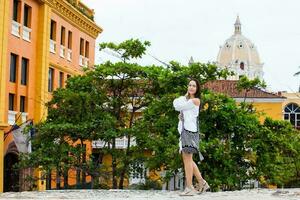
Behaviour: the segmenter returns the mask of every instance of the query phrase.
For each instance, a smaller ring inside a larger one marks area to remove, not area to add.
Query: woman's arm
[[[186,97],[184,96],[180,96],[182,97],[177,98],[173,101],[173,105],[176,111],[179,111],[191,109],[195,106],[194,101],[193,103],[192,99],[190,99],[187,101],[186,102]]]

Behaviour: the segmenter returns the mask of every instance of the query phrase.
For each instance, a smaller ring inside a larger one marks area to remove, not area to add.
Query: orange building
[[[94,16],[94,11],[90,9],[78,0],[0,0],[0,137],[0,192],[7,191],[17,191],[25,189],[22,183],[23,174],[28,172],[20,172],[12,170],[11,166],[18,161],[19,150],[16,144],[12,132],[8,133],[12,126],[18,122],[23,123],[29,120],[33,120],[33,123],[37,123],[46,118],[47,112],[45,104],[51,97],[53,91],[58,88],[63,87],[68,77],[78,74],[82,74],[85,67],[90,67],[94,65],[95,51],[95,40],[102,30],[93,20]]]

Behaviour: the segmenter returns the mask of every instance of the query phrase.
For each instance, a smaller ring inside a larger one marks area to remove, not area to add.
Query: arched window
[[[286,105],[284,109],[284,120],[286,120],[290,121],[293,126],[297,128],[299,127],[300,129],[300,108],[297,104],[293,103],[289,103],[291,104]]]
[[[240,65],[240,69],[243,70],[244,70],[244,62],[241,62]]]

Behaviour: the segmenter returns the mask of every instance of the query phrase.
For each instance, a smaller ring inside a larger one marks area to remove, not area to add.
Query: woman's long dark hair
[[[196,97],[194,98],[200,98],[200,84],[198,80],[194,78],[190,78],[192,79],[189,79],[188,84],[192,81],[194,81],[196,84],[196,88],[197,86],[196,91],[196,92],[194,96]],[[187,97],[190,98],[190,96]]]

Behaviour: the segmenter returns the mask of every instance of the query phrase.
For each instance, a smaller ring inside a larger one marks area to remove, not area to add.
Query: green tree
[[[222,70],[212,63],[196,63],[186,66],[174,61],[170,62],[167,67],[155,66],[141,66],[135,62],[144,55],[150,43],[131,39],[118,44],[112,43],[100,43],[100,50],[107,51],[119,58],[120,62],[113,63],[108,61],[97,66],[92,70],[87,70],[85,74],[68,79],[66,87],[53,92],[53,98],[48,104],[48,117],[44,122],[35,125],[36,133],[32,141],[34,151],[30,154],[21,155],[21,166],[39,168],[46,172],[49,180],[52,171],[57,171],[57,190],[60,186],[60,176],[64,177],[65,188],[68,188],[67,173],[69,169],[77,170],[77,186],[85,184],[85,175],[92,175],[92,186],[101,174],[101,167],[92,162],[92,157],[86,157],[86,149],[85,144],[94,140],[102,140],[107,144],[101,151],[112,156],[112,177],[113,188],[123,188],[125,178],[131,174],[131,164],[139,160],[144,161],[149,169],[162,170],[168,170],[168,176],[177,173],[182,166],[181,158],[178,152],[178,142],[179,134],[177,128],[178,114],[174,109],[172,103],[175,98],[186,93],[188,78],[197,78],[201,85],[201,102],[199,119],[201,135],[200,148],[206,160],[200,164],[201,171],[214,190],[231,190],[240,189],[243,184],[253,178],[264,180],[266,184],[289,185],[299,185],[300,164],[299,133],[286,122],[267,119],[262,125],[252,104],[246,104],[247,93],[252,89],[265,87],[264,83],[257,79],[252,80],[242,77],[238,84],[238,88],[245,91],[244,103],[238,104],[231,98],[222,94],[216,94],[203,87],[206,82],[233,75],[228,70]],[[116,145],[116,139],[125,136],[128,140],[125,149],[118,149]],[[133,140],[137,145],[131,145]],[[144,152],[151,152],[150,156]]]
[[[175,97],[186,92],[188,78],[197,78],[200,82],[202,86],[208,81],[215,80],[219,78],[224,78],[233,73],[226,70],[220,70],[216,65],[208,63],[209,64],[195,63],[189,66],[183,66],[176,62],[171,62],[168,68],[160,73],[153,76],[153,84],[156,85],[156,93],[153,93],[152,101],[151,102],[143,113],[143,117],[138,124],[139,128],[138,129],[141,133],[139,138],[137,138],[138,146],[145,149],[152,151],[154,155],[148,158],[147,159],[147,166],[151,169],[162,170],[160,169],[167,170],[171,174],[175,174],[182,165],[181,159],[178,153],[178,141],[179,135],[177,130],[178,114],[174,109],[172,103]],[[203,87],[201,87],[202,92],[206,91]],[[203,123],[202,117],[200,117],[200,122]],[[202,107],[204,105],[202,101]]]
[[[145,54],[147,46],[149,46],[150,42],[142,42],[138,40],[130,39],[119,44],[111,43],[100,43],[100,50],[110,51],[114,55],[121,59],[121,62],[111,63],[109,61],[97,66],[93,74],[97,77],[101,77],[101,82],[102,90],[107,91],[109,100],[107,103],[107,111],[116,118],[117,122],[114,126],[115,132],[106,136],[106,141],[112,144],[112,145],[108,147],[108,151],[112,156],[112,176],[113,188],[123,188],[125,177],[129,175],[130,171],[130,165],[135,159],[135,155],[140,154],[143,152],[138,153],[131,145],[131,139],[134,139],[138,132],[133,131],[134,124],[138,113],[149,104],[149,99],[147,95],[153,90],[152,82],[147,75],[147,71],[151,71],[152,67],[144,67],[132,62],[133,59],[141,58]],[[116,149],[116,138],[125,137],[127,138],[127,146],[125,151],[119,150]],[[119,185],[117,182],[117,175],[119,175]]]
[[[58,182],[62,174],[65,179],[65,187],[68,187],[67,178],[67,173],[70,168],[76,170],[76,184],[78,188],[80,184],[85,188],[85,178],[89,167],[86,158],[86,148],[84,143],[88,141],[97,140],[103,138],[103,132],[111,132],[115,120],[112,115],[105,111],[104,103],[106,99],[106,94],[98,90],[91,76],[78,76],[69,79],[66,88],[59,89],[54,92],[52,100],[47,103],[48,111],[47,119],[39,124],[35,126],[36,133],[32,140],[34,152],[27,155],[23,155],[21,165],[25,165],[29,163],[32,167],[36,167],[46,171],[51,175],[52,170],[56,169]],[[59,182],[56,187],[59,188]]]
[[[256,159],[255,162],[256,171],[255,172],[258,179],[261,179],[264,184],[272,184],[280,186],[299,186],[300,182],[299,170],[300,166],[300,153],[299,149],[300,141],[300,136],[299,131],[293,128],[289,122],[280,120],[273,120],[267,117],[262,126],[261,129],[252,141],[250,141],[254,143],[252,145],[254,150]]]
[[[245,76],[243,76],[239,79],[237,87],[238,91],[244,91],[244,102],[246,101],[247,95],[250,90],[255,88],[260,89],[262,89],[266,87],[266,83],[263,81],[262,81],[257,77],[252,80],[250,80]]]

